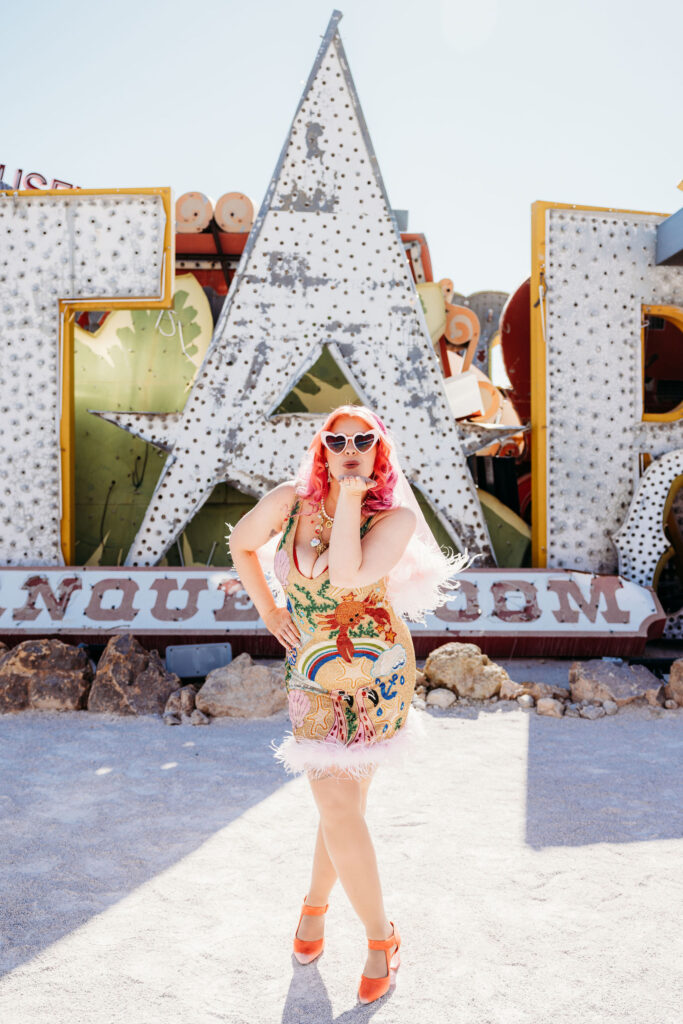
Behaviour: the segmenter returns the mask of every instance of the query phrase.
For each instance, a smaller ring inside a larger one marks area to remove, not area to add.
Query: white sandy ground
[[[380,862],[386,906],[403,937],[402,963],[394,993],[367,1007],[355,1001],[365,954],[365,934],[338,882],[331,896],[325,952],[316,963],[302,968],[291,954],[291,941],[308,881],[317,816],[308,782],[286,776],[267,747],[290,726],[285,713],[257,721],[221,720],[208,727],[165,727],[158,718],[119,718],[105,714],[29,712],[0,716],[0,968],[0,1020],[5,1024],[234,1024],[327,1024],[356,1021],[422,1024],[679,1024],[683,1016],[683,714],[630,708],[598,721],[545,718],[503,702],[489,709],[419,712],[427,733],[420,754],[394,775],[378,772],[369,792],[368,818]]]

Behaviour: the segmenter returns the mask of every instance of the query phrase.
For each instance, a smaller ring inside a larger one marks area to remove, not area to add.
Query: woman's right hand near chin
[[[286,607],[277,607],[267,614],[264,620],[267,628],[278,640],[284,646],[288,653],[297,649],[301,642],[301,638],[300,633],[289,612]]]

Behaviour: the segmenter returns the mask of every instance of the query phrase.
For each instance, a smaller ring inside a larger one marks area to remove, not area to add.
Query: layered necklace
[[[318,515],[318,521],[314,529],[314,535],[310,542],[310,546],[316,549],[318,556],[330,545],[322,540],[321,535],[324,528],[332,528],[334,518],[327,513],[323,499],[321,496],[320,508]]]
[[[329,543],[322,540],[321,536],[323,529],[331,529],[334,521],[334,517],[328,514],[325,507],[324,499],[321,496],[320,507],[318,514],[318,521],[314,529],[314,535],[310,542],[310,546],[314,548],[319,556],[329,547]]]

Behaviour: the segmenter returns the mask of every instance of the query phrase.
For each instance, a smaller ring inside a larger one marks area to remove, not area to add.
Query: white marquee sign
[[[135,634],[202,635],[257,633],[270,636],[233,570],[142,568],[47,568],[36,567],[0,570],[0,633],[60,633],[98,635],[132,630]],[[582,640],[585,647],[615,640],[615,652],[641,649],[648,634],[656,634],[666,618],[652,590],[619,577],[549,570],[491,569],[459,573],[460,588],[451,600],[426,618],[426,624],[409,624],[413,636],[450,633],[480,641],[508,640],[508,650],[517,647],[521,631],[528,638],[554,638],[556,654]]]

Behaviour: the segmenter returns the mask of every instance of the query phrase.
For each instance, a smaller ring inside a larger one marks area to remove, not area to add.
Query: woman
[[[369,785],[378,764],[403,758],[416,724],[406,725],[415,683],[415,657],[410,632],[400,614],[419,619],[448,597],[448,578],[465,565],[463,556],[448,556],[438,548],[399,465],[395,445],[381,419],[364,406],[342,406],[334,410],[312,440],[296,480],[274,487],[232,530],[229,543],[235,570],[267,627],[287,650],[285,677],[293,731],[274,751],[289,772],[306,772],[320,816],[310,883],[294,938],[294,954],[301,963],[309,963],[322,952],[326,902],[337,876],[365,927],[369,951],[357,993],[362,1003],[381,997],[394,982],[399,962],[400,935],[385,913],[375,852],[364,816]],[[272,580],[276,577],[286,593],[286,607],[277,607],[264,573]]]

